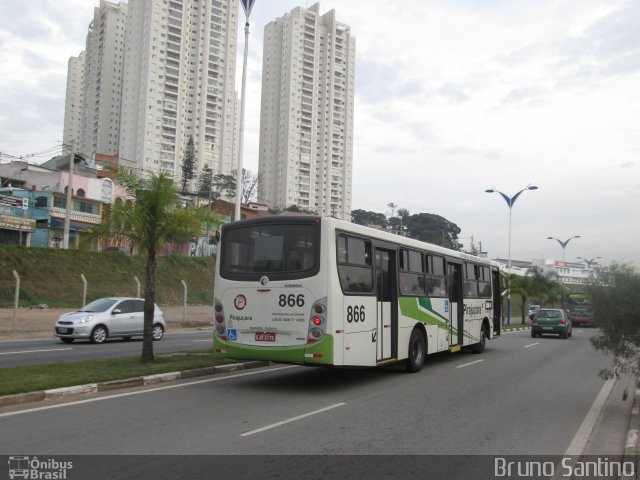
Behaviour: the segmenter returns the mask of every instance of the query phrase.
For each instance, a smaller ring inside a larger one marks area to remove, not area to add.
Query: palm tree
[[[156,289],[156,255],[168,241],[188,241],[201,233],[201,225],[195,210],[179,209],[177,203],[179,196],[171,178],[163,173],[150,175],[145,178],[139,178],[132,174],[118,173],[117,183],[124,187],[132,202],[115,202],[105,214],[102,225],[91,235],[116,244],[126,244],[137,249],[139,253],[147,256],[145,272],[143,347],[141,359],[142,363],[151,363],[155,361],[152,332]]]

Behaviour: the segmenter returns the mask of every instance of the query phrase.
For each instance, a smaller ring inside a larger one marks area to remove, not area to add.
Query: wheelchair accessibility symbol
[[[229,329],[228,332],[228,341],[237,341],[237,330],[235,329]]]
[[[445,314],[446,313],[450,312],[449,311],[449,300],[445,300],[444,307]]]

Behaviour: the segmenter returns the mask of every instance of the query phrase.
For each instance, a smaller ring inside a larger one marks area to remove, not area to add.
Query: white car
[[[541,308],[539,305],[530,305],[528,311],[528,315],[530,319],[534,319],[533,318],[538,310]]]
[[[87,339],[94,343],[104,343],[108,338],[119,337],[128,339],[134,336],[139,336],[143,335],[144,313],[144,299],[132,297],[110,297],[96,300],[84,306],[81,310],[61,315],[54,325],[54,334],[66,343],[70,343],[77,339]],[[161,340],[165,330],[165,322],[163,313],[156,304],[155,307],[153,326],[153,340]]]

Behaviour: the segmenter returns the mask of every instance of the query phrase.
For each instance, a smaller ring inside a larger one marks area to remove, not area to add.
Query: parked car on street
[[[562,309],[549,309],[546,308],[537,310],[532,321],[531,332],[531,336],[534,338],[543,334],[557,334],[566,339],[572,336],[572,324],[570,319],[566,312]]]
[[[103,343],[109,338],[118,337],[128,339],[134,336],[139,336],[143,334],[144,315],[143,308],[145,299],[132,297],[110,297],[96,300],[88,304],[78,311],[68,313],[61,315],[54,325],[54,334],[66,343],[70,343],[77,339],[87,339],[94,343]],[[153,339],[157,341],[162,339],[165,329],[164,314],[156,304],[155,306],[153,325]]]

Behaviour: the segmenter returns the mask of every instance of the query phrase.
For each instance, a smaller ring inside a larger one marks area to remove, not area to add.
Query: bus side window
[[[471,263],[465,262],[464,267],[464,296],[467,298],[478,298],[478,290],[477,265]]]
[[[478,283],[479,296],[482,298],[491,298],[492,293],[491,292],[491,272],[489,267],[483,266],[485,267],[480,267],[480,279]]]
[[[341,235],[338,237],[337,248],[338,272],[341,286],[344,293],[370,293],[373,289],[373,272],[371,250],[371,242],[362,239]]]
[[[427,255],[426,258],[426,269],[427,273],[426,280],[426,288],[427,294],[431,297],[445,297],[447,294],[447,285],[444,264],[444,258],[439,256]]]
[[[422,253],[417,251],[401,249],[400,254],[399,288],[402,295],[425,295],[425,290],[424,266],[423,262]]]

